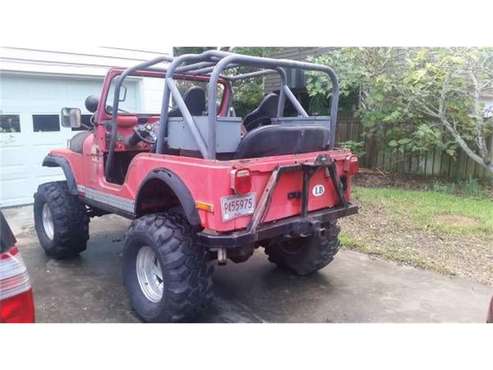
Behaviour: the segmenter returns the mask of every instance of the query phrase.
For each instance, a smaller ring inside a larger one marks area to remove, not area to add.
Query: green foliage
[[[236,81],[233,85],[233,103],[237,116],[243,117],[257,107],[264,94],[263,80],[261,77],[252,79]],[[267,56],[275,50],[275,48],[253,47],[235,47],[232,51],[236,53],[257,56]],[[229,72],[234,74],[250,72],[252,70],[247,67],[239,67]]]
[[[467,145],[487,163],[484,141],[493,131],[493,120],[481,117],[483,106],[476,93],[475,86],[484,89],[493,89],[493,48],[342,48],[328,54],[315,58],[315,62],[332,66],[338,74],[342,98],[354,93],[357,97],[358,103],[357,112],[364,126],[364,135],[385,138],[387,149],[399,151],[403,153],[423,153],[437,148],[451,156],[455,155],[459,142],[463,147]],[[319,74],[310,74],[308,78],[308,93],[316,100],[328,100],[330,91],[330,82],[326,77]],[[443,123],[451,123],[449,128]],[[476,78],[478,86],[473,85]]]
[[[348,149],[354,154],[360,157],[361,157],[366,153],[365,151],[364,142],[362,141],[356,142],[358,141],[353,141],[348,141],[342,142],[339,144],[342,148],[346,148]]]

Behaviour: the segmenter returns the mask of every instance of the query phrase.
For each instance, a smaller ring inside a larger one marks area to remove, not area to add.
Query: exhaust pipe
[[[218,265],[226,265],[227,261],[227,253],[226,248],[219,248],[217,252],[217,255]]]

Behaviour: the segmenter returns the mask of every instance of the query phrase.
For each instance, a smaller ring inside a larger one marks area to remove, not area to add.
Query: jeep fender
[[[74,195],[78,195],[77,185],[70,166],[68,160],[62,157],[52,155],[48,154],[44,159],[41,166],[50,167],[61,167],[64,173],[67,183],[68,188],[70,193]]]
[[[202,229],[200,218],[192,195],[187,187],[181,179],[173,172],[167,169],[156,169],[147,175],[139,188],[136,199],[134,212],[137,216],[138,210],[138,205],[142,202],[141,196],[142,192],[141,191],[148,181],[155,179],[158,179],[168,186],[177,198],[181,205],[184,212],[184,215],[194,230],[198,230]]]

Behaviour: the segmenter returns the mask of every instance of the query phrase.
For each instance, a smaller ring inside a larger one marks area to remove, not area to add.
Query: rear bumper
[[[243,247],[247,244],[262,240],[269,239],[288,234],[312,234],[318,232],[323,224],[329,221],[355,214],[359,211],[356,205],[348,203],[345,207],[340,207],[320,210],[308,213],[305,217],[301,216],[292,217],[281,220],[259,225],[255,231],[241,231],[224,234],[212,234],[205,231],[198,233],[199,240],[203,246],[209,249],[225,248],[230,249]]]

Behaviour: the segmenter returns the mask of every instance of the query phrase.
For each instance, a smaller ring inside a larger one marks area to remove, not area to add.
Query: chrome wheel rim
[[[54,236],[54,227],[52,214],[50,208],[49,208],[47,203],[45,203],[42,210],[42,222],[44,231],[47,237],[51,240],[53,240]]]
[[[162,270],[158,259],[152,248],[148,246],[143,246],[138,252],[136,260],[136,269],[137,279],[141,290],[145,297],[152,302],[155,303],[159,302],[162,298],[164,285]]]

